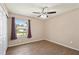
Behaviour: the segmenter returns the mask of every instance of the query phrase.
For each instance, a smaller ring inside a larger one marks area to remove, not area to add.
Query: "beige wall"
[[[46,28],[45,26],[46,30],[45,31],[46,35],[45,35],[47,40],[51,41],[52,42],[58,43],[65,46],[78,50],[79,50],[79,9],[75,10],[72,11],[61,15],[51,19],[47,21],[46,22],[45,24]]]
[[[78,50],[79,50],[79,45],[78,47],[79,43],[79,9],[75,10],[74,10],[67,13],[65,13],[61,15],[48,20],[44,22],[41,21],[37,19],[25,17],[26,16],[19,16],[21,15],[18,16],[14,14],[10,14],[10,16],[14,16],[18,18],[29,19],[31,19],[32,35],[32,38],[30,39],[24,38],[20,38],[16,40],[10,40],[10,37],[11,33],[10,35],[11,30],[10,26],[11,28],[11,20],[9,17],[8,24],[8,31],[9,43],[9,47],[12,46],[23,44],[35,41],[42,40],[47,40],[61,45],[71,48]]]
[[[14,46],[27,43],[35,41],[38,41],[43,39],[43,25],[44,23],[39,20],[32,18],[27,17],[14,14],[9,14],[10,18],[9,16],[8,23],[8,35],[9,39],[8,37],[9,41],[9,47],[12,46]],[[11,32],[11,17],[14,16],[17,18],[28,19],[32,20],[31,21],[31,25],[32,33],[32,38],[30,39],[26,38],[28,37],[20,38],[16,39],[18,40],[10,40]]]

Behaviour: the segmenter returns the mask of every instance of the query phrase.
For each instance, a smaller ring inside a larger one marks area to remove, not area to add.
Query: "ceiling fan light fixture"
[[[46,14],[42,14],[40,17],[44,19],[46,19],[48,16]]]
[[[34,12],[32,13],[39,14],[38,17],[42,18],[43,19],[47,19],[48,18],[48,14],[53,14],[57,12],[55,11],[49,11],[48,13],[47,8],[49,7],[45,7],[41,9],[43,10],[40,12]]]

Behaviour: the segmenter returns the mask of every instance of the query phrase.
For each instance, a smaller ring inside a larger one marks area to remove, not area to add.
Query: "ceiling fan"
[[[31,13],[39,14],[38,18],[39,17],[44,18],[44,19],[48,17],[48,14],[53,14],[57,12],[55,11],[53,11],[47,12],[47,8],[49,7],[45,7],[41,9],[43,10],[40,12],[33,12]]]

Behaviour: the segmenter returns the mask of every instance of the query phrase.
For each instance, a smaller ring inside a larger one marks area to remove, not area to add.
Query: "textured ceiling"
[[[47,11],[56,11],[58,13],[54,14],[48,15],[49,16],[48,19],[49,19],[56,16],[66,12],[70,11],[74,9],[79,8],[79,4],[75,3],[9,3],[5,4],[8,10],[8,12],[22,15],[33,17],[41,19],[40,18],[36,16],[38,16],[38,14],[34,14],[31,12],[41,12],[41,9],[44,7],[48,7]]]

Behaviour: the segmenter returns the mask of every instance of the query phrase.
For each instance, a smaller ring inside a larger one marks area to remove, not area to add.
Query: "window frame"
[[[27,35],[21,36],[17,35],[17,30],[16,32],[17,38],[26,38],[28,34],[28,20],[21,18],[15,18],[15,26],[16,24],[16,20],[23,20],[27,22],[27,27],[26,31]]]

